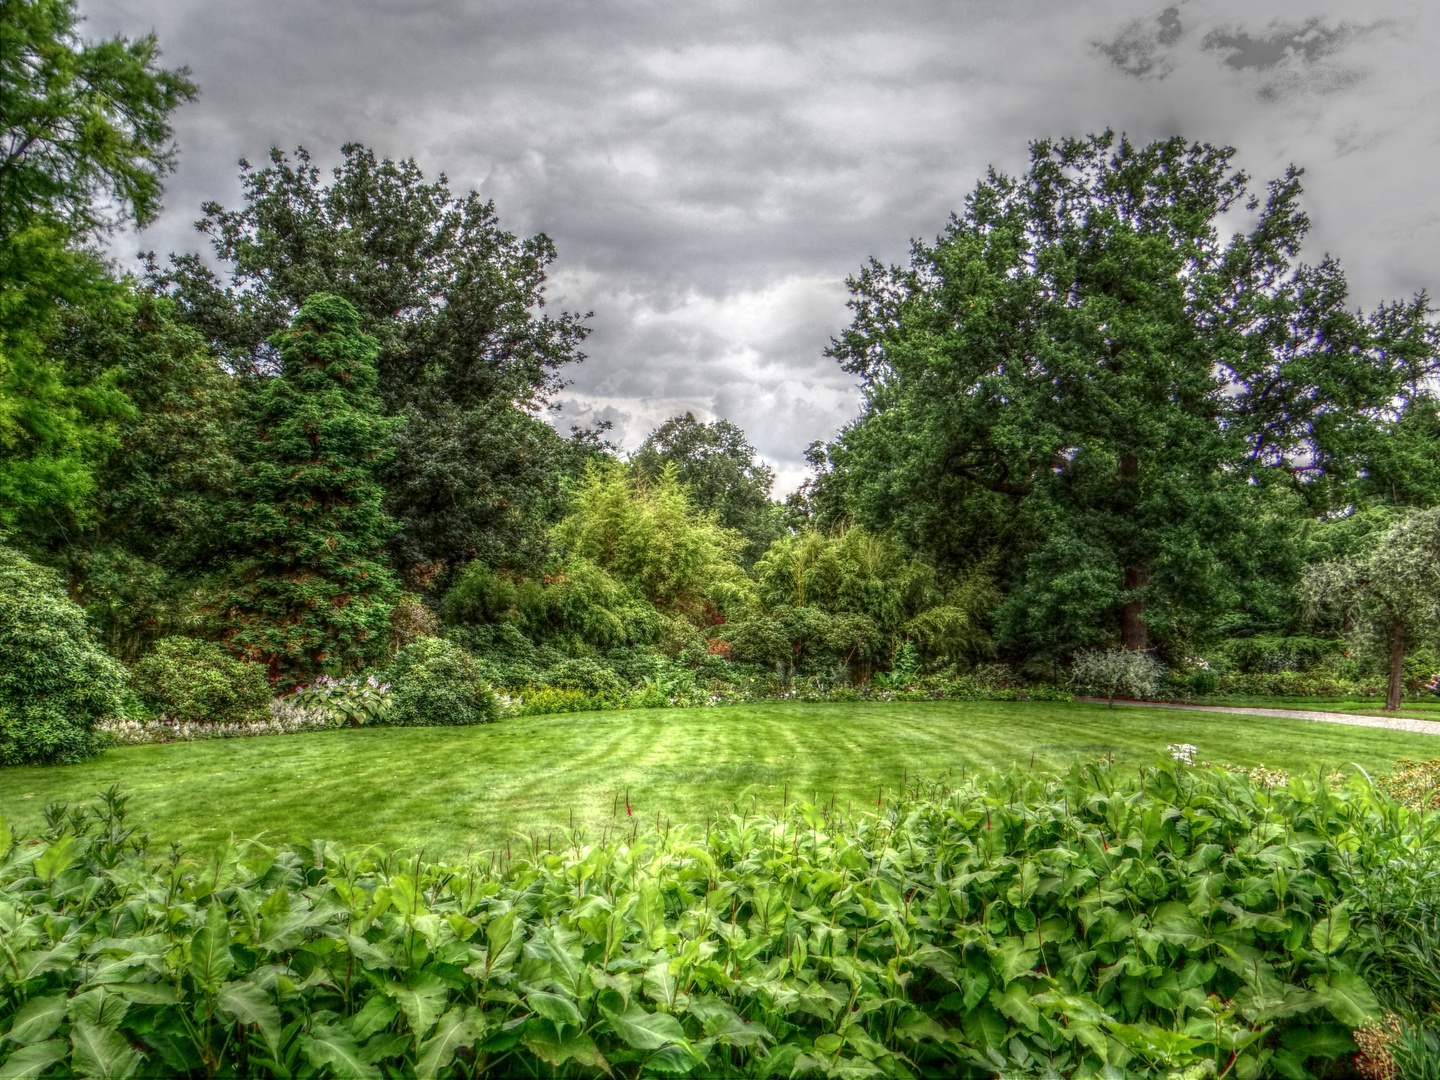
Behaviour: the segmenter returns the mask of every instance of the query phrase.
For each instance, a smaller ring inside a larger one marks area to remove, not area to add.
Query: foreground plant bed
[[[125,824],[125,797],[106,792],[92,811],[55,812],[44,840],[7,844],[0,869],[0,1075],[423,1076],[648,1074],[854,1076],[1120,1075],[1193,1068],[1242,1077],[1307,1075],[1305,1063],[1355,1052],[1350,1030],[1379,1012],[1362,976],[1345,890],[1415,837],[1415,816],[1356,780],[1344,791],[1292,781],[1285,791],[1259,791],[1241,776],[1166,762],[1138,773],[1079,765],[1063,778],[990,775],[956,789],[912,787],[901,802],[852,823],[806,803],[784,818],[734,816],[697,831],[640,829],[443,864],[321,844],[277,850],[250,842],[203,863],[145,858]]]

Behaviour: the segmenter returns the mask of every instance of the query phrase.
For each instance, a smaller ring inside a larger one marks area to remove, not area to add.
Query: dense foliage
[[[381,508],[382,490],[373,475],[386,455],[387,423],[380,417],[373,393],[375,342],[360,332],[358,312],[342,298],[321,294],[308,299],[296,315],[293,328],[274,337],[282,368],[255,396],[253,403],[254,437],[244,457],[240,488],[244,508],[234,526],[236,546],[245,554],[229,569],[220,617],[230,648],[267,666],[272,678],[307,680],[323,669],[347,670],[381,655],[397,586],[381,555],[388,525]]]
[[[1019,178],[990,172],[934,245],[916,244],[908,268],[872,264],[851,281],[855,319],[830,350],[866,391],[863,412],[831,447],[816,496],[823,516],[853,514],[868,525],[892,530],[952,573],[997,555],[1005,592],[995,616],[1002,645],[1015,657],[1063,656],[1085,644],[1179,648],[1211,633],[1222,614],[1247,607],[1249,582],[1293,583],[1297,571],[1291,545],[1305,516],[1376,492],[1369,470],[1394,423],[1420,423],[1435,407],[1424,380],[1437,361],[1426,299],[1382,308],[1366,319],[1350,308],[1343,273],[1333,260],[1312,267],[1295,261],[1308,227],[1294,169],[1254,196],[1230,149],[1172,139],[1142,147],[1109,135],[1033,144],[1031,169]],[[1256,216],[1246,229],[1221,228],[1224,215],[1248,205]]]
[[[658,477],[667,465],[675,465],[677,478],[702,510],[714,512],[720,524],[738,532],[747,540],[741,561],[751,565],[782,532],[779,510],[770,498],[775,472],[758,457],[742,430],[723,418],[712,423],[698,422],[691,412],[667,420],[652,432],[631,458],[633,466],[648,476]]]
[[[153,650],[131,668],[130,681],[134,692],[148,705],[172,721],[182,722],[245,723],[265,720],[272,696],[270,685],[263,665],[236,659],[216,644],[183,637],[161,639]]]
[[[233,366],[263,372],[274,370],[268,340],[287,326],[306,298],[321,291],[346,299],[359,311],[362,330],[377,339],[377,391],[384,414],[397,419],[394,456],[382,474],[387,513],[398,525],[389,546],[399,569],[424,586],[430,577],[501,548],[519,558],[543,546],[543,531],[561,510],[560,479],[582,453],[534,415],[561,385],[563,368],[584,358],[578,348],[588,332],[583,316],[542,314],[546,272],[557,253],[545,234],[522,240],[501,229],[494,206],[473,192],[455,196],[443,176],[429,182],[412,160],[392,161],[352,143],[327,183],[302,148],[293,160],[275,150],[263,169],[242,163],[243,205],[233,210],[207,203],[199,227],[211,238],[214,255],[230,277],[222,282],[198,254],[173,256],[167,270],[152,263],[151,282],[175,298],[182,318],[196,327]]]
[[[460,725],[490,722],[499,718],[495,696],[474,658],[452,643],[439,638],[423,637],[402,648],[390,666],[391,702],[383,717],[386,722],[399,725]]]
[[[84,611],[65,595],[59,576],[0,546],[0,765],[60,763],[78,760],[92,753],[96,743],[90,728],[96,722],[119,713],[124,670],[100,648],[86,622]]]
[[[44,842],[0,853],[0,907],[10,958],[0,968],[0,1063],[9,1070],[62,1066],[107,1075],[388,1075],[600,1074],[1095,1076],[1109,1070],[1299,1077],[1356,1051],[1351,1032],[1381,1012],[1369,980],[1392,977],[1369,951],[1373,897],[1397,860],[1420,858],[1436,827],[1356,781],[1342,790],[1305,780],[1265,792],[1241,776],[1169,763],[1135,772],[1079,765],[1063,778],[985,775],[954,788],[914,788],[882,811],[851,823],[808,803],[779,819],[737,813],[698,830],[645,828],[621,818],[608,838],[571,836],[448,866],[323,844],[279,850],[248,842],[205,863],[144,858],[113,792],[93,808],[55,809]]]
[[[162,178],[173,165],[169,118],[174,108],[197,93],[184,70],[162,70],[155,36],[92,42],[81,39],[74,0],[13,0],[0,13],[0,357],[0,528],[54,511],[85,515],[94,490],[94,470],[113,442],[112,423],[125,414],[125,401],[105,379],[89,379],[48,355],[66,309],[99,301],[113,287],[103,265],[86,247],[100,231],[129,222],[147,223],[158,213]]]

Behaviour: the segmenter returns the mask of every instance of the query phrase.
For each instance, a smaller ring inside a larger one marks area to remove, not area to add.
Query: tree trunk
[[[1135,651],[1147,651],[1150,647],[1148,628],[1143,618],[1144,600],[1137,598],[1125,604],[1122,613],[1122,644],[1125,649]],[[1128,591],[1138,590],[1148,583],[1149,575],[1146,569],[1138,567],[1128,567],[1125,571],[1125,586]]]
[[[1403,691],[1403,667],[1405,651],[1405,641],[1403,624],[1397,619],[1393,625],[1389,662],[1389,675],[1385,711],[1396,711],[1400,707]]]

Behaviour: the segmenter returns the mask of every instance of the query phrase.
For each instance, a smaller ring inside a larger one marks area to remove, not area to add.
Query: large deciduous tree
[[[1383,656],[1388,676],[1386,710],[1397,711],[1402,701],[1404,660],[1407,650],[1433,640],[1440,631],[1440,506],[1407,515],[1373,537],[1372,542],[1356,554],[1309,567],[1301,583],[1301,595],[1312,612],[1328,606],[1339,609],[1348,628],[1361,645]]]
[[[264,374],[274,369],[269,336],[286,326],[306,296],[322,291],[346,299],[359,311],[362,330],[377,340],[377,391],[383,412],[400,420],[393,436],[396,452],[382,472],[387,511],[397,525],[389,544],[397,564],[420,584],[503,550],[543,559],[545,527],[564,510],[559,478],[574,466],[575,448],[538,417],[563,382],[562,369],[583,359],[579,346],[588,332],[583,315],[542,313],[546,272],[557,253],[543,233],[523,240],[501,229],[494,207],[473,191],[456,196],[443,175],[430,182],[412,160],[379,159],[367,148],[349,144],[328,182],[302,148],[292,159],[275,150],[264,169],[241,163],[244,204],[233,210],[208,202],[198,227],[207,234],[229,280],[218,278],[198,254],[173,256],[166,270],[151,260],[151,281],[178,301],[180,316],[198,328],[236,368]]]
[[[271,337],[280,358],[280,372],[259,390],[252,404],[255,428],[239,484],[244,506],[235,523],[235,543],[246,555],[233,564],[219,614],[230,648],[242,657],[266,663],[272,679],[305,680],[322,671],[334,673],[351,670],[380,652],[396,592],[393,576],[382,560],[388,526],[373,471],[385,461],[390,423],[380,416],[374,392],[376,341],[361,332],[358,312],[343,298],[320,293],[301,304],[292,328]]]
[[[821,508],[894,530],[948,571],[997,555],[1006,597],[997,616],[1000,635],[1014,653],[1059,655],[1084,645],[1120,642],[1133,650],[1150,647],[1152,631],[1183,639],[1232,602],[1261,557],[1290,533],[1294,506],[1315,508],[1344,500],[1374,447],[1376,423],[1412,369],[1434,362],[1424,297],[1365,319],[1349,307],[1345,279],[1335,261],[1304,266],[1296,258],[1307,228],[1296,169],[1255,195],[1227,149],[1173,139],[1141,147],[1108,134],[1085,139],[1035,143],[1025,176],[987,175],[934,244],[915,243],[908,268],[871,264],[850,282],[855,319],[829,350],[866,392],[862,413],[830,448],[815,500]]]

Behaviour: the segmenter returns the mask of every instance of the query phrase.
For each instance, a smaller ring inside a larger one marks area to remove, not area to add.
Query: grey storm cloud
[[[1140,141],[1173,135],[1237,146],[1240,163],[1259,180],[1305,165],[1314,257],[1333,252],[1349,268],[1355,301],[1368,307],[1434,284],[1440,264],[1433,174],[1437,163],[1440,17],[1429,4],[1350,0],[1328,6],[1248,0],[1041,2],[1034,0],[940,0],[883,4],[690,0],[686,4],[443,0],[80,0],[92,35],[158,33],[168,63],[189,65],[203,94],[176,117],[181,166],[169,185],[166,215],[144,235],[118,238],[114,252],[195,250],[202,241],[190,228],[204,200],[237,201],[236,159],[262,160],[269,147],[307,146],[321,164],[336,161],[340,144],[357,140],[492,198],[507,229],[550,234],[560,251],[548,296],[552,307],[594,312],[587,362],[572,373],[559,424],[611,419],[620,443],[632,448],[664,417],[688,410],[741,424],[790,489],[804,476],[803,449],[855,416],[859,392],[823,350],[847,322],[845,279],[871,257],[903,261],[912,237],[933,238],[987,167],[1023,169],[1029,140],[1115,128]]]

